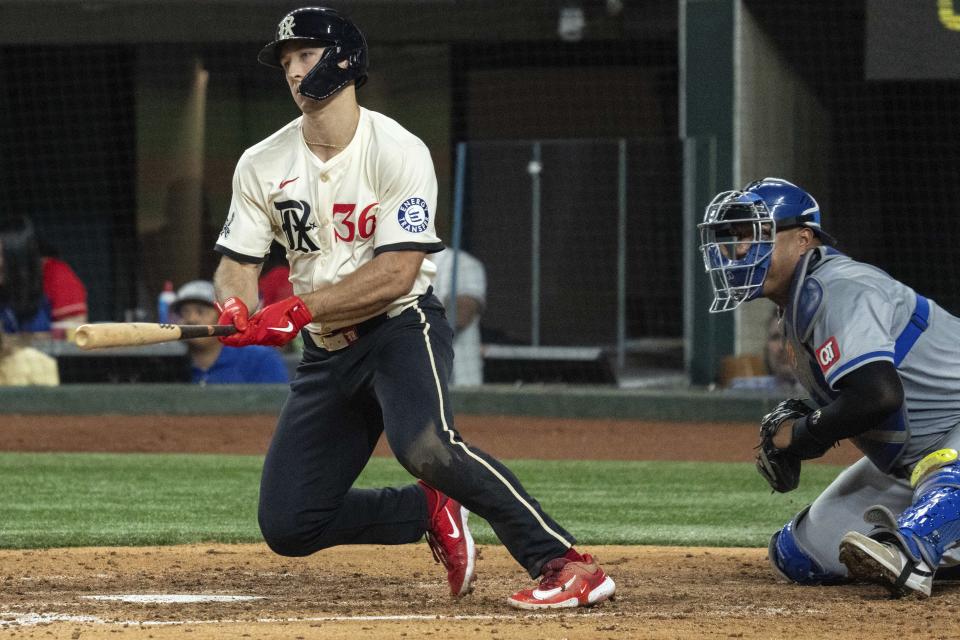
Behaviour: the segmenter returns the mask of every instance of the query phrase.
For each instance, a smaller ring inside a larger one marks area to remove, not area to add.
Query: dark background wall
[[[10,209],[34,211],[42,228],[57,227],[62,252],[91,288],[91,317],[120,320],[129,308],[149,309],[164,280],[211,276],[217,257],[209,250],[226,214],[233,166],[242,151],[298,115],[278,74],[255,63],[255,53],[271,36],[280,17],[297,4],[282,2],[52,2],[41,13],[34,2],[0,1],[0,39],[3,71],[0,181]],[[610,224],[617,202],[616,139],[629,139],[628,212],[631,225],[628,290],[630,335],[680,335],[679,306],[680,155],[677,140],[676,2],[669,0],[622,4],[584,0],[582,33],[572,41],[558,33],[565,2],[441,1],[334,2],[363,28],[371,45],[371,80],[359,93],[363,106],[389,114],[423,139],[431,149],[440,182],[438,229],[449,240],[455,143],[546,140],[543,205],[549,220],[544,236],[544,337],[557,344],[613,341],[617,230]],[[470,162],[463,244],[487,265],[491,295],[487,323],[506,340],[526,341],[529,330],[519,302],[529,297],[530,192],[525,159],[511,167],[477,149]],[[207,73],[201,134],[190,124],[198,67]],[[188,172],[197,144],[190,136],[201,135],[202,171]],[[181,214],[193,206],[199,225]]]
[[[960,229],[958,218],[960,159],[960,120],[956,117],[960,103],[960,79],[895,80],[867,80],[865,65],[865,41],[868,3],[863,0],[848,0],[826,3],[747,0],[746,5],[792,67],[803,77],[829,112],[833,134],[819,160],[827,165],[828,191],[820,194],[825,224],[840,240],[841,248],[854,257],[877,264],[897,278],[931,296],[955,313],[960,312],[960,256],[956,250]],[[935,24],[936,3],[918,3],[914,10],[933,12]]]

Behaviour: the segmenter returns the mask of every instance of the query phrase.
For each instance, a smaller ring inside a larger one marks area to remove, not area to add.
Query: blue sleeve
[[[289,379],[286,363],[278,351],[271,347],[253,346],[246,348],[257,352],[250,354],[257,356],[249,361],[247,367],[250,377],[250,382],[259,383],[287,383]]]

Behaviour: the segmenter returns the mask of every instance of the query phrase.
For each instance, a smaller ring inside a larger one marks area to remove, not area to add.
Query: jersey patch
[[[234,220],[236,215],[236,211],[230,211],[223,226],[219,235],[220,237],[227,238],[229,237],[231,230],[230,228]]]
[[[824,374],[839,360],[840,356],[839,348],[835,337],[831,336],[824,344],[817,348],[815,353],[818,365]]]
[[[410,233],[421,233],[427,229],[429,220],[429,214],[427,202],[419,197],[413,197],[404,201],[401,205],[398,211],[398,221],[401,227],[406,231]]]

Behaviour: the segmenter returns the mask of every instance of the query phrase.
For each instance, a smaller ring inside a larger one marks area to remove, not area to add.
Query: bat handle
[[[180,325],[180,339],[189,339],[207,337],[212,337],[229,336],[237,333],[237,328],[233,325]]]

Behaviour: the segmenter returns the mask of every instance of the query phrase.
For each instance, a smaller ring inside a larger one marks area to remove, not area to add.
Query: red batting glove
[[[247,330],[221,340],[225,344],[236,346],[243,346],[249,344],[255,344],[271,346],[283,346],[292,340],[302,328],[312,321],[312,315],[301,298],[293,296],[265,307],[250,318]]]
[[[220,313],[218,324],[233,324],[241,333],[247,329],[249,313],[248,308],[241,299],[234,297],[229,298],[221,305],[217,302],[216,307]]]
[[[237,347],[255,343],[247,341],[246,329],[248,329],[249,321],[249,312],[247,307],[243,301],[235,297],[230,297],[222,305],[216,302],[216,307],[220,313],[218,324],[225,325],[233,325],[239,330],[236,334],[229,336],[223,336],[219,338],[222,344]]]

